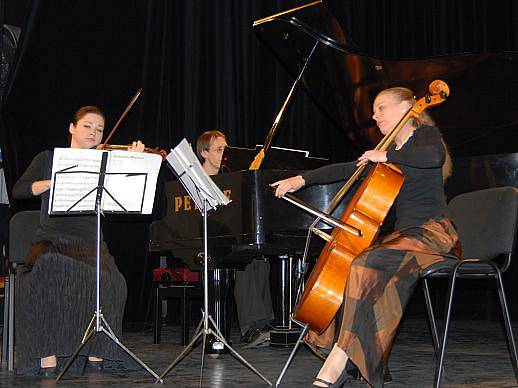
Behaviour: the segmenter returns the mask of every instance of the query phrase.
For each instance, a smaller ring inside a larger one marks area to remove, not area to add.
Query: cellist
[[[386,151],[368,150],[354,162],[333,164],[273,183],[278,197],[309,185],[330,183],[345,179],[353,173],[356,167],[371,162],[388,162],[397,166],[404,174],[405,180],[394,205],[396,219],[394,232],[378,240],[376,244],[363,251],[352,263],[344,294],[343,304],[336,319],[320,337],[314,331],[308,334],[306,341],[310,347],[332,349],[312,385],[321,387],[342,386],[347,377],[345,367],[348,361],[353,363],[371,386],[382,387],[389,354],[399,324],[418,280],[421,270],[444,259],[439,255],[449,253],[454,249],[458,239],[457,232],[448,218],[443,183],[451,173],[451,159],[441,135],[428,114],[423,111],[419,118],[410,119],[396,136],[394,144]],[[375,99],[373,106],[373,118],[383,135],[387,134],[416,102],[412,91],[401,86],[382,90]]]

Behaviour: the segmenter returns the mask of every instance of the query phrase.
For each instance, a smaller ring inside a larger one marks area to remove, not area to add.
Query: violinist
[[[53,151],[43,151],[36,156],[13,188],[13,198],[24,199],[41,196],[40,224],[25,260],[25,264],[18,277],[16,328],[16,360],[18,374],[38,374],[48,377],[56,376],[61,362],[72,355],[85,330],[85,323],[89,321],[95,308],[95,285],[96,247],[96,217],[92,215],[70,216],[48,216],[48,207]],[[110,324],[116,336],[120,338],[122,330],[122,321],[127,292],[126,283],[107,247],[106,243],[101,241],[101,305],[110,315]],[[105,125],[105,116],[99,108],[92,106],[84,106],[77,110],[68,128],[71,148],[89,149],[98,146],[102,138]],[[91,367],[96,369],[124,367],[125,358],[116,344],[104,336],[98,336],[90,346],[86,346],[79,355]],[[131,151],[141,152],[145,145],[138,141],[132,144]]]
[[[351,362],[371,386],[382,388],[389,354],[399,324],[419,277],[420,270],[445,259],[440,255],[449,253],[453,250],[458,239],[457,232],[447,216],[443,184],[451,171],[451,160],[440,133],[429,116],[424,111],[419,118],[409,120],[396,136],[395,143],[387,151],[371,150],[364,153],[356,162],[333,164],[293,177],[273,183],[278,197],[308,185],[321,184],[343,180],[352,174],[357,166],[373,162],[389,162],[397,166],[403,173],[405,180],[394,205],[396,220],[394,232],[382,238],[374,245],[365,250],[352,261],[345,289],[342,308],[327,330],[319,336],[311,331],[305,340],[312,349],[325,348],[331,351],[312,385],[321,387],[342,386],[347,378],[346,363]],[[416,102],[412,91],[406,88],[396,87],[383,90],[374,100],[373,117],[382,134],[387,134]]]

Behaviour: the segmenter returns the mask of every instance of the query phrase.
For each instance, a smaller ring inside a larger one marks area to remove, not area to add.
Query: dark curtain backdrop
[[[228,134],[230,144],[249,147],[262,142],[293,81],[253,36],[251,24],[255,20],[303,3],[292,1],[257,0],[132,0],[124,1],[32,0],[25,21],[24,29],[9,87],[1,112],[1,136],[8,186],[12,186],[36,153],[44,149],[65,145],[67,127],[71,114],[79,105],[96,104],[105,109],[108,119],[107,130],[113,125],[137,89],[143,87],[142,97],[125,121],[113,142],[120,145],[139,137],[148,145],[169,149],[185,136],[192,143],[203,130],[221,128]],[[373,55],[393,57],[413,57],[472,51],[518,50],[518,4],[512,0],[490,1],[431,0],[427,2],[397,1],[342,0],[329,2],[358,45]],[[146,258],[147,225],[154,217],[126,219],[113,217],[105,222],[105,233],[110,247],[127,281],[129,290],[126,317],[127,322],[142,322],[148,319],[151,296],[150,273],[155,263]],[[316,107],[310,97],[300,90],[288,111],[283,127],[275,140],[275,145],[307,149],[314,155],[339,160],[353,159],[359,151],[346,142],[344,129],[334,127]],[[25,204],[15,203],[17,210]]]
[[[202,131],[216,128],[224,130],[229,136],[229,144],[250,147],[263,142],[276,114],[288,92],[293,81],[275,62],[269,53],[254,37],[251,27],[254,20],[289,8],[291,2],[265,1],[224,1],[197,0],[172,2],[162,1],[149,1],[144,61],[145,76],[143,83],[146,95],[140,128],[155,129],[156,140],[168,146],[175,144],[184,137],[193,142]],[[275,141],[275,145],[311,149],[312,154],[337,159],[350,158],[353,148],[328,147],[332,144],[339,144],[345,137],[341,130],[333,127],[315,107],[310,97],[300,92],[287,114],[284,127]]]
[[[372,0],[328,0],[327,2],[333,9],[340,10],[335,15],[350,27],[349,29],[356,42],[369,53],[383,57],[421,57],[468,52],[518,50],[518,2],[511,0],[439,0],[417,1],[402,0],[396,1]]]

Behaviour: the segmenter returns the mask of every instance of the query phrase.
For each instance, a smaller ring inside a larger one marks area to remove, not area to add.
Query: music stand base
[[[95,326],[97,315],[96,311],[90,321],[85,332],[81,343],[69,359],[55,380],[56,383],[60,381],[78,355],[90,339],[94,338],[99,333],[103,333],[130,356],[135,361],[144,369],[156,379],[161,380],[159,376],[125,346],[120,341],[114,333],[102,314],[99,315],[100,324],[98,330]]]
[[[236,351],[226,340],[218,328],[212,317],[204,312],[191,341],[177,357],[156,380],[155,383],[163,382],[163,378],[178,364],[182,361],[185,356],[194,348],[196,343],[201,336],[202,338],[202,354],[200,372],[200,386],[202,385],[203,375],[204,359],[207,341],[207,336],[211,335],[223,344],[230,352],[233,355],[246,366],[270,386],[272,386],[271,382]]]

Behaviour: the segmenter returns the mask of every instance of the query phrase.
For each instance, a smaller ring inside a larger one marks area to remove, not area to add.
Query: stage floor
[[[446,357],[446,369],[443,387],[517,387],[502,328],[498,322],[476,321],[453,321]],[[394,381],[387,386],[394,387],[431,387],[433,383],[434,365],[433,349],[425,319],[408,319],[403,322],[390,358],[389,365]],[[164,327],[161,345],[152,345],[153,332],[125,333],[123,343],[160,375],[176,357],[183,348],[179,346],[180,336],[179,327]],[[216,359],[205,357],[203,387],[259,387],[267,385],[251,371],[230,355],[224,355]],[[153,387],[154,379],[143,371],[138,371],[113,374],[106,372],[97,372],[84,376],[69,374],[57,385],[64,387]],[[288,356],[290,349],[268,347],[259,349],[243,349],[239,343],[237,331],[233,339],[238,352],[274,383]],[[306,347],[301,347],[282,382],[283,387],[309,387],[322,363]],[[201,344],[165,377],[164,386],[199,387]],[[53,385],[53,381],[34,377],[20,377],[4,369],[0,369],[0,387],[45,387]],[[353,381],[346,385],[353,387],[368,387],[363,381]]]

